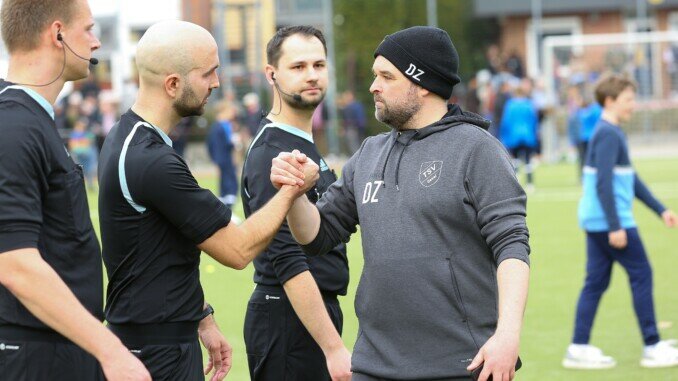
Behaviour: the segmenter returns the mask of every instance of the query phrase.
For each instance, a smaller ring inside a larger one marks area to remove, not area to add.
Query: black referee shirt
[[[287,152],[298,149],[320,165],[320,177],[315,188],[310,190],[307,195],[314,204],[336,179],[336,175],[328,167],[318,151],[310,135],[295,127],[273,122],[264,118],[258,133],[250,147],[243,170],[242,179],[242,199],[246,218],[260,208],[275,195],[277,191],[270,182],[271,161],[281,152]],[[284,223],[269,246],[254,261],[254,282],[263,285],[276,286],[281,285],[299,273],[310,270],[320,290],[334,294],[345,295],[349,281],[348,264],[345,246],[343,242],[325,255],[310,257],[306,256],[293,237],[287,224]]]
[[[58,274],[88,311],[103,321],[103,276],[101,266],[101,252],[90,218],[82,170],[70,157],[58,133],[53,119],[51,106],[44,98],[28,89],[9,87],[11,83],[0,79],[0,147],[0,253],[23,248],[36,248],[41,256]],[[36,318],[4,287],[0,285],[0,325],[18,325],[52,331]]]
[[[230,222],[231,212],[210,191],[200,187],[182,158],[175,152],[167,135],[130,110],[124,114],[108,135],[103,146],[99,163],[99,212],[104,261],[109,279],[107,293],[106,320],[116,324],[137,324],[199,321],[203,308],[204,298],[199,278],[200,251],[196,246]]]

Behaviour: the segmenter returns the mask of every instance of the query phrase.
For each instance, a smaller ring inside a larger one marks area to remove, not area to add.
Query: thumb
[[[292,152],[297,160],[298,162],[303,163],[307,160],[307,156],[303,153],[301,152],[297,149],[296,149],[292,151]]]
[[[481,349],[474,358],[467,368],[468,371],[471,371],[475,369],[481,365],[484,361],[484,356],[482,348]]]
[[[211,355],[210,353],[208,363],[204,369],[204,374],[206,375],[210,373],[210,372],[213,368],[213,360]]]

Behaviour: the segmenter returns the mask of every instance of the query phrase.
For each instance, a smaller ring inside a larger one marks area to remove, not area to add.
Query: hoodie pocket
[[[465,368],[477,352],[477,345],[470,332],[467,321],[463,315],[464,308],[459,301],[459,294],[449,267],[449,260],[440,255],[434,256],[382,261],[367,264],[364,268],[356,299],[356,311],[360,324],[360,331],[354,349],[355,368],[364,370],[382,366],[400,370],[411,369],[427,369],[446,374],[465,374]]]
[[[457,300],[463,320],[463,322],[477,349],[480,348],[476,339],[472,331],[470,326],[468,312],[460,289],[459,284],[458,278],[455,270],[452,258],[446,258],[447,261],[453,288],[454,294]]]

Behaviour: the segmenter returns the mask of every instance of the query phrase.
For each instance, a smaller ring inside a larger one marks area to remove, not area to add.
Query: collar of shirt
[[[312,135],[296,127],[289,125],[277,122],[273,122],[266,125],[265,127],[275,127],[283,130],[289,133],[304,139],[312,143],[314,142]]]
[[[147,124],[152,127],[160,136],[163,140],[168,146],[173,147],[173,143],[170,137],[163,131],[161,129],[150,123]]]
[[[38,103],[50,116],[54,121],[55,115],[53,105],[48,102],[45,98],[35,91],[29,88],[17,85],[12,85],[5,88],[6,89],[15,89],[22,90]]]

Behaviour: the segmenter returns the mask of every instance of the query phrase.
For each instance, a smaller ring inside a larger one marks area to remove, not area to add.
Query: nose
[[[310,66],[308,73],[308,81],[314,82],[319,80],[319,74],[318,72],[314,67]]]
[[[373,93],[373,94],[381,91],[380,87],[378,83],[378,78],[375,78],[372,83],[369,89],[370,92]]]
[[[101,47],[101,43],[98,38],[95,37],[97,36],[93,36],[94,40],[91,49],[91,51],[94,51],[100,48]]]
[[[218,88],[220,87],[220,81],[218,73],[218,70],[215,70],[214,76],[210,86],[211,89]]]

